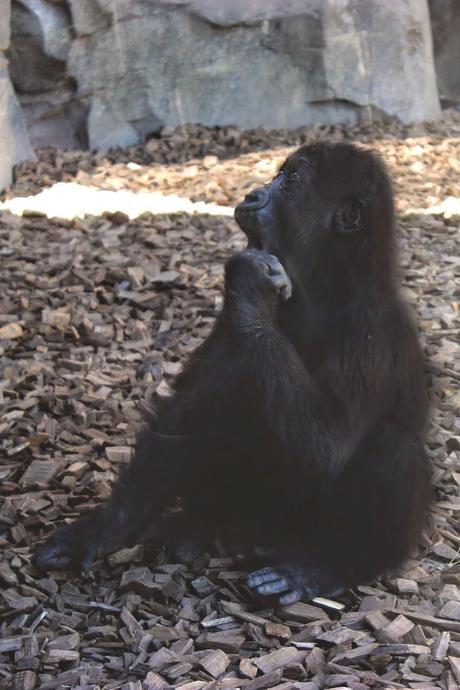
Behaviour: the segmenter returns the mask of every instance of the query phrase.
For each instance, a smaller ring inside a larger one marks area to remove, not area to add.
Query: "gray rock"
[[[86,117],[87,107],[75,98],[76,86],[67,73],[66,59],[72,42],[70,16],[65,6],[40,0],[16,0],[13,5],[11,21],[12,31],[12,45],[10,51],[10,75],[25,115],[30,138],[34,146],[47,146],[52,144],[65,148],[76,148],[86,144]]]
[[[448,102],[460,103],[460,0],[429,0],[434,46],[435,63],[439,92],[441,99]]]
[[[116,146],[128,147],[136,144],[139,140],[139,135],[135,127],[118,116],[116,109],[112,108],[111,103],[106,103],[95,97],[92,102],[88,120],[89,144],[90,149],[101,149],[105,150]]]
[[[63,7],[48,0],[17,0],[13,28],[13,80],[21,94],[33,139],[53,137],[53,120],[61,142],[69,119],[69,146],[77,137],[84,120],[90,147],[103,149],[134,144],[163,125],[172,126],[187,122],[215,125],[235,124],[242,127],[292,127],[322,123],[355,122],[363,118],[395,116],[406,122],[436,118],[440,114],[432,51],[432,42],[427,0],[399,0],[393,3],[376,0],[204,0],[67,0],[71,15],[71,28]],[[59,102],[47,116],[43,104]],[[67,88],[70,98],[65,105],[60,98]]]
[[[40,28],[43,45],[43,53],[58,60],[65,60],[68,54],[71,43],[71,36],[68,13],[64,7],[56,3],[50,3],[45,0],[16,0],[13,7],[13,12],[16,5],[22,6],[29,11],[30,15],[35,17]]]
[[[180,2],[176,4],[189,5],[191,11],[205,19],[212,24],[225,28],[240,24],[250,26],[255,25],[265,20],[283,19],[287,17],[300,17],[310,13],[321,14],[323,0],[280,0],[234,0],[220,3],[213,0],[192,0],[188,2]],[[161,4],[168,5],[168,0],[164,0]]]
[[[112,21],[112,15],[104,10],[102,6],[95,0],[68,0],[75,32],[80,37],[86,36],[101,30],[110,28]]]
[[[116,141],[130,142],[162,124],[174,126],[186,122],[198,122],[209,125],[235,124],[244,127],[292,127],[318,123],[351,122],[381,112],[407,122],[438,117],[440,113],[433,63],[429,17],[425,0],[399,0],[397,4],[366,0],[309,0],[235,0],[221,4],[210,0],[185,0],[148,2],[138,0],[70,0],[73,14],[78,13],[77,37],[69,56],[69,70],[78,84],[79,97],[90,102],[89,137],[92,146],[104,148]],[[87,33],[96,16],[99,20],[96,31]]]
[[[11,78],[16,89],[20,93],[40,93],[53,89],[57,80],[65,77],[66,64],[64,60],[58,59],[53,55],[46,52],[44,36],[44,28],[41,22],[42,17],[33,12],[22,2],[14,2],[12,10],[11,22],[12,34],[12,43],[10,51],[10,70]],[[48,12],[44,17],[49,18],[50,14]]]
[[[0,15],[1,19],[0,24],[0,51],[5,51],[9,47],[10,39],[10,0],[0,0]]]
[[[28,159],[33,160],[35,156],[30,144],[24,117],[21,109],[12,87],[8,71],[8,64],[4,51],[9,48],[10,34],[10,13],[11,7],[10,0],[0,0],[0,135],[0,192],[11,183],[13,166],[20,161]]]
[[[0,55],[0,139],[1,143],[0,150],[0,191],[10,184],[12,179],[12,169],[15,164],[24,160],[35,160],[35,155],[30,145],[24,117],[12,87],[7,70],[7,61]]]
[[[35,147],[44,147],[52,145],[65,149],[86,148],[87,144],[86,132],[87,122],[87,109],[84,104],[75,98],[75,85],[64,83],[57,85],[50,91],[39,93],[20,94],[20,103],[25,116],[30,140]]]

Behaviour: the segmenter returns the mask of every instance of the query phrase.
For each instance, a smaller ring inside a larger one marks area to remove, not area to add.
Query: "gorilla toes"
[[[65,570],[69,569],[76,570],[83,574],[89,570],[94,560],[103,555],[103,550],[98,544],[88,533],[87,524],[77,522],[66,526],[55,532],[45,543],[38,546],[35,552],[34,561],[38,568],[44,570]]]
[[[248,576],[247,583],[250,588],[255,589],[260,595],[276,595],[281,594],[279,600],[281,604],[293,603],[301,598],[302,593],[297,590],[292,588],[292,585],[284,575],[271,567],[267,567],[253,572]]]
[[[295,589],[285,593],[279,597],[279,603],[282,605],[288,605],[299,601],[302,597],[310,599],[314,597],[308,597],[301,591]]]
[[[274,568],[268,567],[255,571],[249,574],[247,581],[249,587],[256,590],[259,595],[279,595],[278,600],[281,605],[287,605],[303,599],[310,600],[321,594],[327,596],[337,595],[346,588],[327,571],[316,567],[301,566],[292,564],[287,564]]]
[[[279,574],[271,567],[267,567],[250,573],[247,579],[247,583],[250,588],[257,588],[264,585],[275,582],[280,578]]]
[[[63,570],[70,569],[72,561],[72,554],[63,552],[58,545],[53,545],[46,544],[36,548],[34,562],[37,567],[42,570]]]

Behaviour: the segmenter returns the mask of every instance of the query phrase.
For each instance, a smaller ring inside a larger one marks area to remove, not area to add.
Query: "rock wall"
[[[453,104],[460,105],[460,0],[429,0],[433,36],[435,64],[440,98],[448,105]]]
[[[11,21],[12,41],[10,52],[10,75],[24,111],[30,136],[34,146],[44,146],[51,144],[65,148],[83,148],[87,145],[86,132],[86,106],[77,95],[77,85],[74,79],[68,74],[67,61],[72,44],[72,24],[69,8],[64,0],[13,0]]]
[[[30,146],[24,118],[11,84],[7,67],[8,62],[5,53],[9,47],[10,39],[10,0],[0,0],[0,191],[10,184],[12,177],[12,168],[14,164],[22,160],[34,158],[34,154]]]
[[[14,0],[11,74],[25,112],[34,144],[58,143],[62,146],[88,145],[98,149],[135,144],[163,125],[173,126],[190,121],[210,125],[235,124],[242,127],[291,127],[321,123],[354,122],[363,118],[395,116],[406,122],[437,118],[440,112],[433,62],[429,14],[426,0],[400,0],[391,3],[378,0]]]

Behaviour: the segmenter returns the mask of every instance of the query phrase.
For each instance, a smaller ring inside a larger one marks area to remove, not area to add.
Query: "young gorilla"
[[[398,291],[395,266],[395,224],[391,186],[382,162],[374,153],[346,144],[304,146],[288,158],[272,182],[248,194],[236,210],[235,218],[248,237],[248,249],[232,257],[226,265],[224,307],[209,338],[197,349],[176,382],[173,396],[164,399],[138,440],[133,460],[107,503],[84,518],[57,531],[37,552],[37,564],[44,568],[88,568],[96,557],[153,536],[188,553],[208,547],[217,533],[244,551],[260,569],[249,575],[248,584],[262,594],[277,594],[281,603],[330,594],[371,579],[401,562],[419,538],[429,502],[429,465],[421,442],[427,416],[422,359],[414,326]],[[179,496],[183,512],[168,512]]]

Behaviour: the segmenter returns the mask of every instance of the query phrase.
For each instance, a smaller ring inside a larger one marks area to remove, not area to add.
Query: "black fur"
[[[134,458],[108,502],[84,519],[57,531],[37,553],[37,564],[45,568],[89,567],[95,558],[122,546],[153,537],[174,545],[196,541],[198,549],[206,548],[217,534],[258,559],[265,568],[251,575],[247,583],[262,593],[279,595],[282,602],[333,592],[370,579],[402,562],[419,537],[429,502],[429,465],[422,445],[428,410],[421,353],[411,317],[399,294],[395,261],[395,223],[391,185],[383,164],[374,153],[346,144],[304,146],[288,158],[273,182],[249,194],[236,210],[235,218],[248,237],[248,249],[232,257],[226,266],[224,307],[209,338],[197,349],[176,382],[173,395],[162,401],[153,419],[139,437]],[[184,512],[165,515],[165,510],[175,504],[180,496]]]

